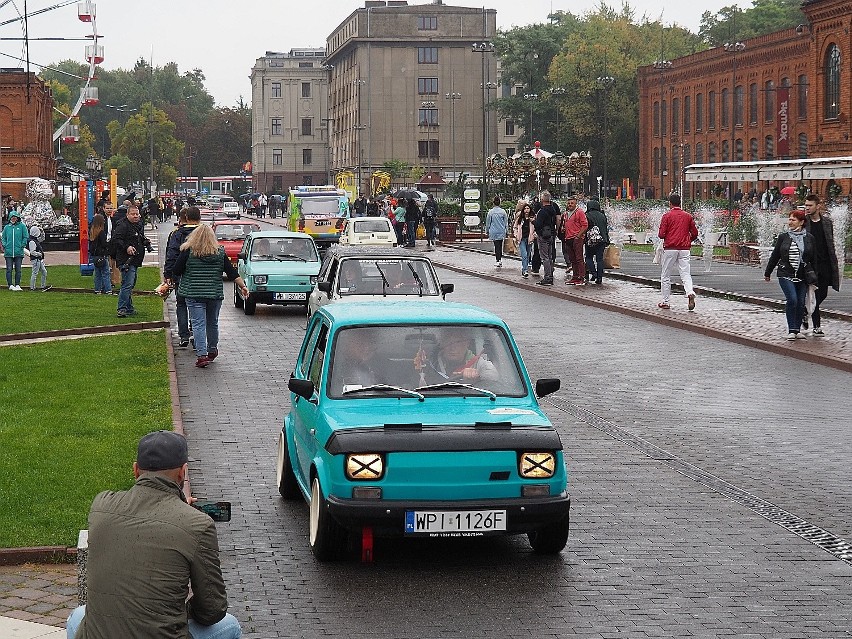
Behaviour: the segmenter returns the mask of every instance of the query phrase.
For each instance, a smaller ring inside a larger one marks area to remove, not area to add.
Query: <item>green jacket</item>
[[[226,265],[231,266],[230,262],[225,256],[224,248],[220,247],[218,252],[213,255],[197,257],[189,250],[186,260],[185,270],[181,271],[180,265],[182,256],[178,256],[173,272],[181,276],[178,292],[183,297],[195,299],[224,299],[224,292],[222,280],[222,275],[227,269]]]
[[[24,256],[24,249],[27,245],[29,237],[29,232],[25,224],[19,219],[16,224],[9,223],[4,226],[2,232],[2,243],[5,257],[20,257]]]
[[[406,222],[406,210],[404,206],[398,206],[394,211],[394,218],[397,223]]]
[[[129,491],[104,491],[95,497],[89,513],[89,545],[87,567],[88,600],[85,614],[77,635],[78,639],[115,639],[121,637],[145,637],[160,639],[188,639],[187,624],[188,615],[202,625],[211,625],[223,619],[227,611],[227,598],[219,561],[218,541],[214,524],[209,516],[189,506],[177,484],[161,476],[143,474]],[[190,583],[193,595],[185,604]]]

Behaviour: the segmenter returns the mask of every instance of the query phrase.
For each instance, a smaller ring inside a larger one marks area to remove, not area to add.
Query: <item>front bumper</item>
[[[486,533],[490,535],[506,535],[526,533],[568,517],[570,509],[570,494],[566,492],[554,497],[487,500],[441,501],[393,501],[354,499],[346,499],[330,496],[327,500],[329,514],[341,525],[350,530],[359,532],[366,526],[373,528],[374,534],[385,536],[404,536],[405,511],[461,511],[506,510],[507,522],[506,530]],[[452,533],[446,533],[447,537],[457,535]],[[436,532],[435,536],[446,536]]]
[[[285,291],[273,290],[262,291],[256,290],[251,290],[249,297],[257,303],[262,304],[289,305],[300,305],[305,306],[308,302],[312,288],[304,289],[293,289]],[[303,293],[306,299],[298,300],[274,300],[274,293]]]

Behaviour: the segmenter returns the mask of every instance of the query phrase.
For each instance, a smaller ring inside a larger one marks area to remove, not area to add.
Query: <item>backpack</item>
[[[600,231],[599,227],[597,225],[589,227],[586,236],[586,246],[593,247],[604,241]]]

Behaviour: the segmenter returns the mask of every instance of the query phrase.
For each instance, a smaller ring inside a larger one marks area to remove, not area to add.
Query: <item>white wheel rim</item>
[[[281,487],[284,473],[284,450],[283,439],[284,435],[282,432],[279,436],[278,449],[278,462],[276,472],[277,487]]]
[[[319,526],[319,512],[320,490],[318,481],[315,477],[312,482],[311,489],[310,516],[310,523],[309,540],[312,547],[315,545]]]

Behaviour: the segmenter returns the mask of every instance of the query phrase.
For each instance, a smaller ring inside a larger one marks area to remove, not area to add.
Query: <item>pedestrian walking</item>
[[[553,275],[554,270],[553,263],[553,256],[554,240],[556,236],[556,227],[559,210],[558,206],[552,202],[550,192],[546,190],[540,193],[540,200],[541,206],[536,215],[534,226],[535,227],[536,241],[544,270],[544,274],[538,285],[552,286],[554,282]]]
[[[786,339],[792,340],[805,337],[800,331],[805,313],[805,305],[808,285],[817,283],[818,276],[813,270],[812,262],[815,251],[814,237],[805,230],[805,211],[794,210],[789,213],[787,232],[779,234],[764,272],[764,281],[769,282],[773,270],[777,267],[778,281],[786,300],[785,311],[788,330]]]
[[[501,201],[499,195],[495,195],[493,199],[493,205],[486,215],[485,229],[489,239],[493,242],[495,258],[495,268],[502,268],[502,252],[504,240],[507,236],[508,226],[508,217],[507,213],[500,205]]]
[[[585,238],[585,251],[586,281],[592,281],[597,285],[601,285],[604,272],[603,255],[606,247],[610,242],[608,231],[608,221],[605,214],[601,209],[599,199],[595,196],[591,196],[587,202],[585,214],[588,221],[588,227]]]
[[[514,236],[518,247],[518,251],[521,258],[521,271],[522,277],[527,278],[529,275],[531,245],[535,243],[535,237],[534,220],[531,205],[528,203],[524,203],[520,211],[516,213],[516,219],[514,225]]]
[[[406,211],[405,216],[407,232],[408,237],[406,247],[409,248],[415,248],[417,231],[420,221],[420,211],[416,198],[409,198],[406,205]]]
[[[216,359],[219,353],[219,315],[224,297],[222,278],[223,272],[229,281],[234,281],[243,298],[247,298],[249,293],[243,280],[226,255],[223,247],[218,244],[215,234],[211,227],[203,223],[195,228],[180,247],[180,252],[171,271],[180,278],[178,293],[186,298],[186,302],[193,328],[193,336],[197,358],[196,366],[203,369]]]
[[[39,274],[41,277],[41,285],[39,290],[44,291],[52,288],[46,284],[47,274],[47,269],[45,263],[45,255],[42,242],[45,236],[43,230],[34,224],[29,231],[28,251],[32,269],[30,283],[30,290],[35,291]]]
[[[109,294],[112,290],[112,284],[110,278],[110,264],[109,257],[110,249],[107,239],[107,218],[100,213],[93,216],[92,224],[89,229],[89,255],[94,267],[93,277],[95,294]]]
[[[167,240],[166,255],[164,262],[163,275],[164,281],[175,290],[179,347],[186,348],[190,342],[191,330],[188,310],[185,297],[180,293],[180,277],[173,272],[175,263],[181,251],[181,246],[189,236],[200,224],[200,209],[195,206],[189,206],[182,210],[179,217],[178,227],[171,232]]]
[[[819,197],[815,194],[809,194],[805,199],[805,206],[807,214],[805,222],[805,229],[813,236],[814,242],[813,266],[817,276],[815,295],[815,305],[811,313],[812,327],[812,335],[821,338],[824,334],[821,323],[820,304],[826,299],[829,286],[836,291],[840,291],[840,270],[834,242],[834,232],[833,221],[830,215],[822,209]],[[807,315],[802,327],[808,328]]]
[[[22,291],[20,286],[22,265],[29,239],[29,234],[26,226],[23,222],[20,213],[16,210],[11,210],[8,215],[8,222],[2,229],[2,244],[4,252],[7,285],[10,291]]]
[[[671,272],[673,268],[677,267],[688,301],[688,310],[693,311],[695,307],[695,294],[690,269],[690,256],[692,243],[698,236],[698,231],[692,216],[681,208],[681,195],[674,193],[669,196],[670,210],[662,216],[659,229],[658,236],[663,242],[663,255],[661,261],[661,283],[662,301],[657,304],[660,309],[670,309],[671,285]]]
[[[427,201],[424,206],[423,213],[423,217],[427,243],[427,250],[431,251],[434,250],[435,238],[435,228],[438,212],[438,206],[433,194],[429,193],[427,197]]]
[[[565,283],[570,285],[581,286],[586,285],[584,254],[584,242],[588,221],[583,209],[579,207],[576,196],[570,195],[567,200],[565,212],[560,216],[558,225],[562,242],[562,250],[566,265],[571,267],[572,276],[568,276],[567,271]]]

